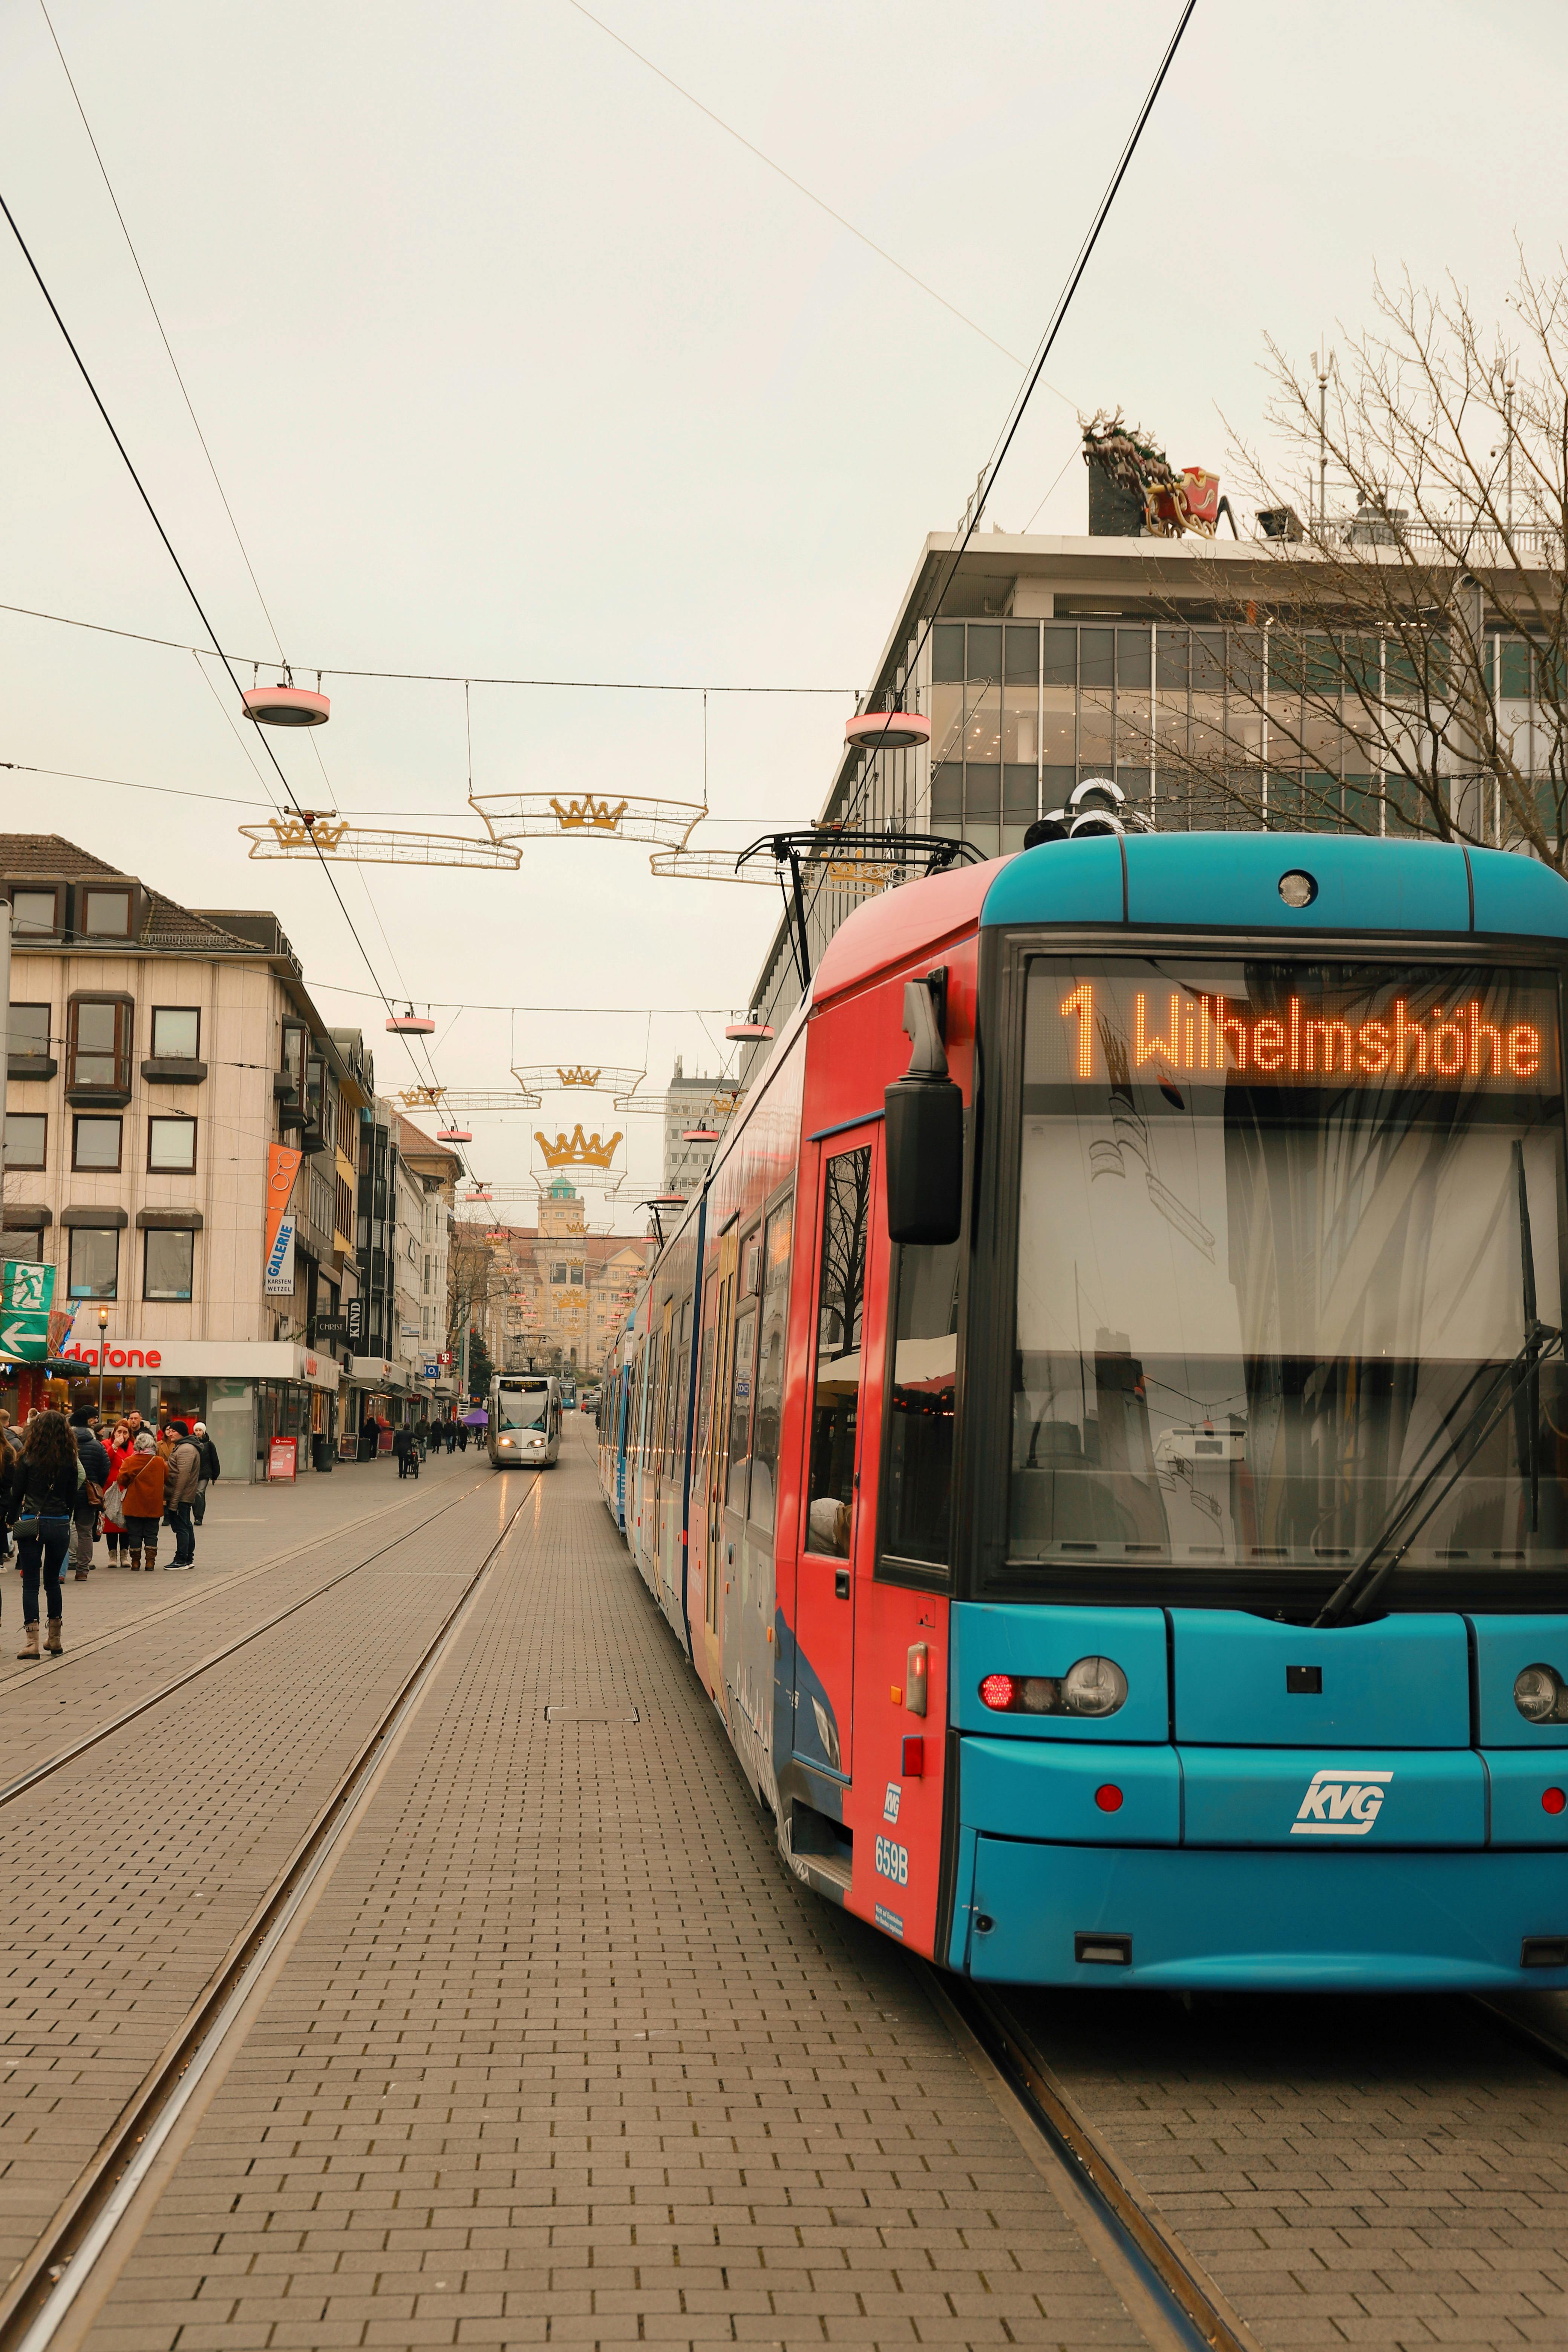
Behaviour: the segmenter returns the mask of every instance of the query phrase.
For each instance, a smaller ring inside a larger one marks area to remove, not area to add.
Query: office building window
[[[68,1289],[72,1299],[111,1300],[117,1297],[118,1251],[119,1236],[117,1229],[77,1226],[69,1230]]]
[[[117,1116],[89,1114],[77,1116],[73,1120],[73,1143],[72,1164],[74,1170],[118,1172],[121,1165],[122,1120]]]
[[[132,899],[129,890],[86,888],[81,893],[81,929],[84,936],[123,938],[130,937]]]
[[[20,1263],[40,1263],[42,1259],[42,1234],[35,1230],[14,1230],[6,1228],[0,1244],[0,1253],[5,1258]]]
[[[189,1173],[195,1171],[197,1122],[194,1119],[175,1117],[150,1117],[148,1120],[148,1147],[147,1166],[150,1172]]]
[[[69,1087],[103,1087],[129,1091],[131,1081],[131,1034],[132,1005],[125,999],[98,1000],[76,998],[68,1003],[67,1083]]]
[[[194,1231],[149,1231],[145,1236],[143,1299],[157,1301],[189,1301],[193,1297]]]
[[[195,1059],[199,1057],[200,1013],[196,1008],[172,1007],[153,1007],[152,1013],[152,1055],[156,1058]]]
[[[5,1124],[5,1166],[12,1170],[42,1171],[47,1165],[47,1114],[12,1112],[7,1114]]]
[[[8,1049],[11,1054],[47,1055],[49,1052],[51,1007],[47,1004],[12,1003],[9,1007]]]
[[[11,899],[13,929],[16,934],[54,934],[60,929],[59,893],[55,887],[41,889],[18,888],[12,892]]]

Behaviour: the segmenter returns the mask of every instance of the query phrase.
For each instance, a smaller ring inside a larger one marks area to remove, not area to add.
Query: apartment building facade
[[[0,887],[11,905],[12,943],[3,1218],[5,1254],[56,1266],[56,1306],[74,1312],[58,1359],[82,1369],[53,1383],[56,1402],[102,1391],[106,1409],[205,1418],[231,1478],[266,1475],[274,1437],[291,1438],[300,1471],[331,1462],[340,1425],[343,1369],[335,1339],[358,1297],[351,1190],[346,1182],[370,1087],[370,1061],[355,1032],[331,1035],[305,988],[300,961],[271,913],[183,908],[142,880],[58,835],[0,835]],[[279,1143],[301,1155],[289,1205],[296,1222],[290,1289],[266,1286],[268,1149]],[[0,1365],[0,1401],[16,1398],[16,1368]]]

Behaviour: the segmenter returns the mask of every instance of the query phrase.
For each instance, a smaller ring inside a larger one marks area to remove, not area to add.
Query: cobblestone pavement
[[[1568,2080],[1504,2035],[1479,2007],[1457,2000],[1194,1997],[1191,2010],[1150,1995],[1014,1995],[1012,2000],[1059,2079],[1164,2220],[1192,2249],[1266,2347],[1517,2347],[1568,2342]]]
[[[36,1668],[4,1696],[5,1777],[39,1760],[362,1559],[364,1569],[8,1804],[0,1814],[6,1859],[0,1908],[0,2262],[9,2276],[219,1963],[499,1532],[503,1482],[470,1463],[420,1486],[421,1509],[397,1484],[319,1497],[287,1526],[286,1559],[261,1570],[266,1534],[276,1543],[279,1521],[265,1522],[250,1564],[260,1572],[155,1580],[112,1572],[163,1617],[137,1622],[111,1591],[100,1600],[101,1644]],[[207,1556],[218,1555],[222,1539],[209,1512]]]
[[[460,1493],[485,1487],[494,1476],[484,1454],[428,1462],[418,1482],[398,1481],[391,1460],[312,1475],[291,1487],[219,1485],[211,1490],[195,1569],[188,1575],[160,1569],[151,1577],[108,1565],[106,1547],[96,1546],[96,1564],[85,1585],[68,1573],[64,1587],[66,1656],[34,1664],[16,1660],[21,1636],[20,1576],[13,1565],[0,1570],[0,1787],[387,1544],[400,1528],[434,1517]],[[165,1529],[160,1538],[163,1562],[172,1558],[173,1538]]]
[[[651,1607],[601,1506],[580,1435],[534,1492],[88,2340],[95,2352],[179,2347],[669,2343],[1036,2345],[1130,2352],[1143,2340],[894,1947],[805,1892],[783,1869],[709,1704]],[[550,1704],[583,1711],[547,1724]]]

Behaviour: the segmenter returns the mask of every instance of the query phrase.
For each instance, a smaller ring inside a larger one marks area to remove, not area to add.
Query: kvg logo
[[[1378,1818],[1388,1785],[1394,1778],[1393,1771],[1347,1771],[1341,1769],[1321,1768],[1312,1777],[1303,1797],[1290,1834],[1348,1837],[1367,1836]]]

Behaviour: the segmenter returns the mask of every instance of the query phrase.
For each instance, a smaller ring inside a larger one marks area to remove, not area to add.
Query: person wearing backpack
[[[206,1495],[209,1485],[216,1484],[221,1476],[221,1464],[217,1450],[204,1423],[198,1421],[192,1424],[192,1436],[199,1447],[202,1462],[201,1475],[192,1507],[193,1523],[199,1528],[204,1523]]]
[[[55,1656],[62,1654],[63,1606],[60,1570],[68,1554],[82,1473],[73,1432],[61,1413],[49,1410],[36,1412],[27,1423],[22,1455],[12,1493],[13,1526],[17,1543],[22,1574],[25,1638],[18,1658],[36,1661],[40,1657],[38,1612],[40,1576],[49,1609],[47,1652]]]

